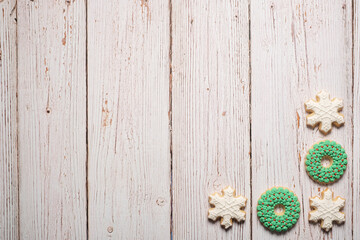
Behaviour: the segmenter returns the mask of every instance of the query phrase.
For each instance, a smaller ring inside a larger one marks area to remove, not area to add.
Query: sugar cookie
[[[247,199],[240,195],[236,196],[234,189],[229,186],[222,190],[222,195],[215,193],[209,196],[209,202],[214,208],[209,209],[208,214],[208,218],[214,221],[221,217],[221,225],[226,229],[232,226],[232,218],[239,222],[245,220],[245,212],[240,209],[245,207]]]
[[[333,198],[333,192],[327,188],[321,194],[321,199],[317,196],[310,198],[310,207],[315,209],[309,213],[309,221],[316,222],[321,221],[321,228],[325,230],[325,231],[329,231],[332,227],[332,222],[335,221],[339,223],[345,222],[345,214],[339,210],[345,206],[345,199],[339,197]]]
[[[316,95],[316,100],[311,99],[305,103],[305,108],[307,112],[311,113],[306,117],[307,121],[307,125],[314,127],[319,124],[319,129],[322,133],[326,135],[330,132],[332,128],[332,123],[338,127],[344,124],[344,116],[337,112],[342,110],[343,106],[343,101],[337,98],[330,99],[330,94],[323,90]]]
[[[306,157],[305,166],[306,164],[306,170],[308,174],[313,180],[323,184],[327,184],[332,183],[338,180],[344,173],[346,169],[347,165],[347,155],[341,145],[333,141],[326,140],[313,145],[313,146],[309,151]],[[322,165],[322,161],[326,159],[331,163],[325,167]]]
[[[300,209],[300,204],[297,197],[293,192],[286,188],[281,187],[275,188],[270,189],[263,193],[258,201],[257,214],[259,218],[261,223],[269,230],[279,232],[283,232],[289,230],[297,221],[299,217]]]

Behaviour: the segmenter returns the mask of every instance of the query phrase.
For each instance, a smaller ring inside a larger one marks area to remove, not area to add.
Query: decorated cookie
[[[314,127],[319,124],[319,129],[322,133],[326,135],[330,132],[332,128],[332,123],[338,127],[344,124],[344,116],[337,112],[343,109],[343,101],[337,98],[330,99],[330,94],[323,90],[316,95],[316,100],[312,100],[312,99],[305,103],[306,111],[312,113],[307,116],[307,125]]]
[[[263,193],[258,201],[257,214],[261,223],[269,230],[279,232],[283,232],[288,230],[295,225],[299,217],[300,209],[300,204],[296,195],[291,191],[286,188],[281,187],[275,188],[270,189]]]
[[[326,140],[318,143],[314,145],[309,151],[306,157],[306,161],[305,162],[308,175],[314,180],[320,183],[324,184],[328,184],[332,183],[336,181],[343,175],[347,165],[347,155],[341,145],[333,141]],[[329,164],[326,166],[322,166],[322,161],[327,161]]]
[[[222,190],[222,195],[215,193],[209,196],[209,202],[214,208],[209,209],[208,214],[208,218],[214,221],[221,217],[221,225],[226,229],[232,226],[232,218],[239,222],[245,220],[245,212],[240,209],[244,208],[246,204],[246,198],[240,195],[236,196],[234,189],[229,186]]]
[[[333,198],[333,192],[327,188],[321,194],[321,199],[317,196],[310,198],[310,205],[314,210],[309,213],[309,221],[316,222],[321,221],[321,228],[325,230],[325,231],[329,231],[332,227],[332,221],[339,223],[345,222],[345,214],[339,210],[345,206],[345,199],[339,197]]]

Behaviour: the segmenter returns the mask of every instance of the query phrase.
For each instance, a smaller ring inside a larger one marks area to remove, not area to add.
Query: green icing
[[[311,178],[317,181],[325,184],[332,183],[339,179],[343,175],[347,165],[347,155],[341,145],[333,141],[326,140],[314,145],[310,150],[306,158],[306,169]],[[325,157],[330,157],[332,160],[332,164],[330,167],[326,168],[321,165],[321,160]]]
[[[263,193],[258,201],[257,214],[261,223],[267,228],[272,231],[283,232],[289,230],[297,221],[299,217],[300,209],[300,204],[296,195],[292,192],[285,188],[280,187],[275,189],[275,187]],[[280,204],[284,206],[285,210],[284,214],[280,216],[275,214],[274,209],[277,204]]]

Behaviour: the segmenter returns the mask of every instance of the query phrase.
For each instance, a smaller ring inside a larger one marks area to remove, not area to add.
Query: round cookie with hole
[[[258,201],[257,210],[257,214],[259,219],[263,226],[271,231],[277,232],[279,233],[287,231],[293,227],[299,219],[300,207],[300,203],[297,196],[293,192],[286,188],[282,187],[273,187],[262,194]]]
[[[321,184],[329,184],[333,183],[339,179],[344,173],[346,169],[347,165],[347,155],[341,145],[333,141],[326,140],[314,144],[307,154],[305,163],[307,172],[310,177],[315,181]]]

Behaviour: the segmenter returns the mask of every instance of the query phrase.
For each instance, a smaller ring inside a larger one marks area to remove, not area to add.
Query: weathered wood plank
[[[209,208],[208,195],[230,185],[236,189],[237,193],[250,199],[250,133],[249,102],[249,28],[248,1],[188,1],[172,0],[172,7],[172,68],[172,78],[173,113],[172,118],[173,152],[173,239],[249,239],[251,222],[250,205],[249,200],[246,209],[246,221],[240,224],[234,223],[232,228],[228,232],[221,228],[219,222],[214,223],[208,220],[207,213]]]
[[[86,64],[86,10],[85,1],[81,0],[72,1],[40,0],[32,1],[18,1],[18,96],[20,185],[20,239],[86,239]]]
[[[0,185],[0,235],[0,239],[18,239],[18,181],[17,148],[17,116],[16,112],[17,108],[16,87],[17,82],[16,41],[16,0],[5,0],[0,2],[0,163],[0,174],[1,178]]]
[[[257,200],[265,190],[274,186],[285,186],[295,191],[301,201],[302,211],[299,221],[293,229],[282,235],[272,234],[263,227],[256,217],[253,218],[253,238],[258,239],[331,239],[351,239],[352,222],[352,187],[352,90],[351,61],[352,63],[351,1],[282,1],[251,1],[251,19],[252,113],[252,155],[253,211],[255,216]],[[308,223],[309,198],[320,193],[325,187],[313,182],[307,175],[304,162],[308,149],[315,143],[323,139],[334,140],[342,144],[348,153],[349,159],[348,169],[338,183],[329,186],[335,193],[347,199],[345,210],[347,217],[345,225],[337,226],[328,234],[324,233],[319,226]],[[345,116],[346,125],[338,129],[333,128],[331,135],[323,136],[317,129],[313,130],[306,126],[306,115],[303,102],[315,97],[316,93],[323,89],[329,90],[332,97],[343,98],[345,106],[342,112]]]
[[[353,184],[352,182],[353,190],[353,221],[352,225],[353,231],[353,236],[355,240],[360,234],[360,230],[359,226],[360,218],[360,159],[360,98],[360,3],[357,1],[353,1],[354,6],[353,7],[353,34],[354,38],[353,47],[353,54],[354,59],[353,72],[353,112],[353,129],[354,133],[353,140]]]
[[[170,166],[169,95],[169,48],[170,44],[169,9],[168,1],[120,1],[114,0],[104,1],[97,0],[88,2],[88,92],[89,110],[88,114],[89,158],[89,239],[169,239],[171,207],[170,194]]]

